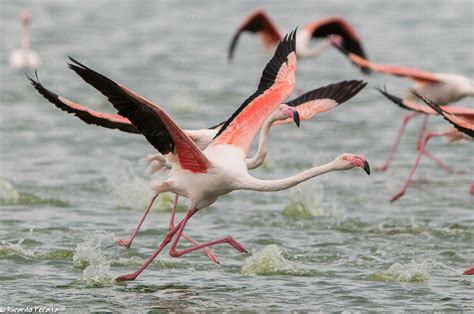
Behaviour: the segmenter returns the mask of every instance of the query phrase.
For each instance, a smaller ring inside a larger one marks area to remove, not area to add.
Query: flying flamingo
[[[327,36],[338,35],[332,39],[336,41],[340,40],[340,44],[346,49],[356,55],[366,58],[366,55],[362,46],[361,40],[353,28],[344,18],[337,16],[331,16],[308,23],[303,29],[299,31],[296,40],[296,53],[298,57],[309,57],[318,56],[325,52],[332,47],[332,43]],[[229,61],[233,58],[235,49],[240,35],[244,32],[248,32],[255,33],[259,35],[265,47],[270,48],[276,47],[284,35],[282,33],[265,11],[261,9],[257,9],[245,18],[241,23],[231,41],[228,52]],[[312,49],[310,46],[312,39],[324,39],[321,43]],[[362,69],[363,72],[368,73],[367,69]]]
[[[411,169],[407,180],[403,187],[391,198],[391,202],[394,202],[404,195],[412,180],[413,175],[418,165],[422,155],[431,155],[426,150],[427,141],[433,137],[439,137],[444,136],[449,138],[452,140],[459,140],[465,138],[474,138],[474,125],[466,120],[474,121],[474,114],[470,108],[464,108],[466,109],[464,113],[462,111],[462,107],[456,107],[454,111],[458,112],[458,116],[448,112],[438,105],[426,97],[421,95],[412,89],[413,94],[425,102],[433,112],[443,116],[443,117],[455,127],[443,132],[427,132],[419,147],[416,159]],[[385,92],[382,92],[386,95],[389,95],[392,102],[398,98]],[[450,168],[446,166],[438,160],[445,169],[451,172]],[[470,193],[474,195],[473,191],[474,187],[474,182],[471,186]],[[398,99],[398,104],[401,104]],[[461,115],[464,119],[460,118]],[[467,134],[470,137],[466,137]]]
[[[228,243],[241,252],[246,252],[245,248],[232,237],[227,237],[178,251],[177,246],[186,225],[191,217],[200,209],[214,203],[219,197],[235,190],[276,191],[287,189],[311,178],[331,171],[344,170],[359,167],[370,173],[369,165],[362,155],[342,154],[330,163],[309,169],[286,179],[274,180],[262,180],[254,178],[249,174],[245,161],[251,142],[266,119],[291,93],[294,87],[296,63],[295,42],[296,30],[283,38],[272,58],[264,69],[257,91],[248,98],[224,124],[208,147],[201,151],[194,143],[161,107],[142,97],[120,84],[115,82],[75,61],[69,66],[86,81],[105,95],[117,110],[119,114],[128,118],[160,153],[165,154],[172,152],[174,157],[169,159],[173,166],[166,181],[153,183],[153,193],[172,192],[188,198],[188,211],[183,220],[167,233],[164,239],[147,261],[136,272],[116,277],[116,281],[135,280],[165,247],[171,242],[170,255],[176,257],[217,244]]]
[[[344,81],[315,89],[297,98],[279,106],[265,121],[260,131],[258,149],[254,156],[246,159],[247,169],[253,169],[258,167],[264,162],[267,152],[267,141],[269,130],[272,125],[294,122],[299,126],[299,121],[313,118],[317,114],[328,111],[356,95],[367,84],[361,81]],[[39,93],[61,110],[74,114],[83,121],[87,123],[131,133],[141,133],[127,118],[122,116],[97,112],[54,93],[42,86],[36,74],[36,78],[29,77],[32,84]],[[207,147],[224,123],[221,123],[209,129],[183,131],[193,140],[200,149]],[[144,159],[153,162],[150,174],[171,168],[165,157],[159,153]],[[126,240],[116,240],[119,245],[129,248],[151,208],[152,203],[148,205],[143,216],[130,239]],[[170,228],[174,227],[174,217],[178,199],[177,194],[171,211]],[[211,260],[217,262],[217,258],[207,249],[206,253]],[[195,244],[195,240],[183,233],[184,237]]]
[[[410,67],[402,67],[372,63],[365,58],[350,51],[343,46],[340,39],[337,39],[333,36],[329,38],[332,44],[348,57],[350,61],[361,69],[382,73],[385,73],[407,78],[416,82],[412,88],[418,93],[439,104],[447,105],[468,96],[474,96],[474,80],[462,75],[447,73],[433,73]],[[408,123],[420,114],[415,112],[408,114],[403,117],[402,123],[395,141],[384,164],[377,169],[384,171],[388,169],[398,148],[400,141]],[[425,115],[418,137],[417,143],[417,147],[419,147],[428,123],[428,115]],[[411,93],[407,93],[405,100],[410,101],[418,100]]]
[[[21,27],[20,48],[12,51],[9,58],[9,63],[10,67],[17,69],[32,68],[37,68],[40,62],[37,53],[30,49],[30,45],[29,30],[28,28],[31,21],[31,15],[27,11],[23,11],[20,15]]]

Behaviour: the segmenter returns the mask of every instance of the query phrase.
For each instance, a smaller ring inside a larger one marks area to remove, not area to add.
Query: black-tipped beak
[[[298,111],[295,110],[293,114],[293,119],[294,121],[298,128],[300,125],[300,117]]]
[[[363,163],[364,163],[363,171],[364,170],[369,176],[370,174],[370,168],[369,164],[365,159]]]

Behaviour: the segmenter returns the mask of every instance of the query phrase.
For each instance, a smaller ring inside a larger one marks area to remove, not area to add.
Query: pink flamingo
[[[474,267],[470,267],[472,268],[467,269],[462,273],[465,275],[474,275]]]
[[[249,174],[245,159],[251,143],[256,134],[266,119],[294,89],[296,64],[295,41],[296,30],[285,37],[279,45],[273,57],[264,69],[257,91],[248,98],[224,124],[208,147],[201,151],[193,142],[162,108],[125,87],[73,60],[70,67],[86,81],[105,95],[122,116],[126,116],[161,154],[173,153],[171,160],[172,166],[169,177],[164,182],[156,182],[153,186],[154,193],[172,192],[188,198],[188,211],[184,218],[168,233],[148,260],[135,272],[117,277],[116,281],[135,280],[166,246],[171,242],[170,255],[176,257],[217,244],[228,243],[241,252],[246,252],[245,248],[231,236],[193,246],[178,252],[177,246],[188,221],[198,210],[214,203],[219,197],[235,190],[272,191],[287,189],[311,178],[331,171],[344,170],[359,167],[370,173],[369,165],[362,155],[342,154],[330,163],[304,171],[288,178],[279,180],[262,180],[254,178]]]
[[[443,168],[449,172],[452,172],[452,169],[426,151],[427,142],[433,137],[438,137],[443,136],[448,137],[452,141],[468,138],[467,134],[470,138],[474,137],[474,125],[459,117],[461,116],[465,119],[474,121],[474,114],[470,108],[465,108],[465,110],[461,107],[456,107],[450,108],[445,106],[441,107],[426,97],[413,90],[411,91],[414,95],[424,101],[429,106],[428,110],[418,105],[413,107],[410,102],[402,100],[379,89],[386,96],[397,104],[409,109],[424,114],[439,114],[443,117],[455,127],[443,132],[427,132],[419,146],[417,156],[411,169],[407,180],[399,192],[394,195],[391,199],[392,203],[404,195],[412,180],[413,175],[418,165],[422,155],[431,156],[433,160],[436,160]],[[449,108],[450,111],[457,112],[458,116],[453,114],[443,108]],[[474,187],[474,183],[473,183],[470,190],[471,194]]]
[[[265,121],[260,131],[258,149],[254,156],[246,159],[247,169],[253,169],[258,167],[264,162],[267,151],[267,141],[269,130],[272,125],[294,122],[299,126],[299,121],[313,118],[317,114],[328,111],[356,95],[367,84],[361,81],[344,81],[312,90],[297,98],[279,106]],[[39,93],[61,110],[74,114],[84,122],[112,129],[116,129],[126,132],[139,134],[140,132],[128,119],[122,116],[97,112],[58,95],[45,88],[40,82],[36,74],[36,78],[29,77],[32,84]],[[223,124],[221,123],[209,129],[183,131],[193,140],[200,149],[206,148]],[[153,162],[150,173],[154,173],[171,167],[166,160],[166,156],[157,154],[145,159]],[[120,239],[116,243],[126,248],[130,247],[142,224],[151,209],[152,202],[146,209],[144,214],[129,240]],[[171,211],[170,228],[174,228],[174,219],[178,198],[177,194]],[[204,252],[212,261],[217,262],[214,254],[207,247]],[[183,233],[184,237],[196,245],[197,241]]]
[[[433,73],[410,67],[402,67],[378,64],[369,61],[362,56],[355,54],[347,49],[341,44],[341,40],[333,36],[329,38],[333,45],[348,57],[351,62],[360,68],[371,71],[390,74],[407,78],[416,82],[412,89],[437,103],[446,105],[459,100],[465,97],[474,96],[474,81],[467,77],[458,74],[442,73]],[[402,123],[395,141],[391,148],[385,163],[377,169],[383,171],[388,169],[398,148],[400,141],[408,123],[420,113],[414,112],[408,114],[403,117]],[[425,115],[418,137],[417,143],[417,147],[420,146],[428,121],[428,115]],[[414,101],[418,99],[408,92],[404,101]],[[430,159],[432,156],[427,155]]]
[[[299,31],[296,40],[296,51],[298,58],[318,56],[330,49],[333,43],[326,38],[332,35],[339,35],[333,38],[333,41],[341,40],[340,43],[345,49],[359,56],[366,58],[366,55],[362,46],[361,40],[353,28],[344,18],[337,16],[332,16],[317,20],[305,25],[303,29]],[[244,32],[248,32],[255,33],[259,35],[265,47],[270,48],[276,47],[282,38],[283,34],[263,9],[257,9],[246,17],[241,23],[231,41],[228,52],[228,57],[230,61],[233,57],[234,53],[240,35]],[[312,39],[323,39],[322,43],[312,49],[310,46]],[[368,73],[367,69],[362,69],[364,72]]]
[[[31,21],[31,16],[29,12],[23,11],[20,15],[21,27],[20,44],[20,48],[12,51],[9,57],[9,66],[16,69],[35,68],[40,64],[40,60],[38,54],[30,48],[29,25]]]

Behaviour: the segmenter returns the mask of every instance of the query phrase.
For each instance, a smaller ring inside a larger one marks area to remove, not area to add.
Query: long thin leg
[[[196,245],[190,248],[179,251],[176,250],[176,247],[179,241],[184,229],[187,222],[198,209],[193,210],[188,212],[188,213],[183,220],[181,226],[177,232],[176,236],[173,240],[169,253],[173,257],[179,257],[185,254],[211,246],[222,243],[227,243],[231,245],[239,251],[243,253],[247,252],[245,248],[241,244],[231,237],[227,237],[213,241]]]
[[[405,183],[399,192],[394,195],[389,201],[393,202],[397,200],[402,196],[404,195],[409,185],[411,184],[413,175],[418,165],[422,155],[425,153],[425,147],[427,143],[431,137],[439,136],[443,136],[447,133],[428,132],[418,151],[415,161],[411,169],[408,177]]]
[[[416,112],[412,113],[409,113],[403,117],[402,124],[400,128],[395,141],[391,148],[386,161],[385,162],[382,166],[377,169],[381,171],[386,171],[390,165],[397,150],[401,140],[401,138],[404,133],[406,129],[406,127],[410,120],[411,120],[420,114]]]
[[[115,243],[127,249],[129,249],[141,226],[150,211],[153,204],[158,195],[159,194],[154,194],[151,198],[140,221],[136,228],[135,229],[132,235],[129,240],[121,239],[117,239]]]
[[[153,261],[159,254],[163,249],[171,240],[173,236],[178,230],[181,226],[184,220],[183,220],[174,228],[167,233],[163,241],[162,242],[153,253],[138,270],[133,273],[129,274],[121,275],[116,278],[115,281],[124,281],[135,280]]]
[[[418,135],[416,145],[418,151],[424,139],[424,138],[427,126],[429,117],[430,116],[426,115],[423,117],[423,121]]]
[[[451,167],[441,160],[427,151],[425,150],[424,149],[423,154],[424,154],[429,158],[435,162],[440,166],[447,172],[451,174],[454,171],[452,167]]]
[[[179,196],[180,195],[176,194],[173,206],[170,220],[169,225],[170,230],[174,229],[175,227],[174,223],[176,210],[177,205],[179,197]],[[214,254],[211,249],[207,248],[203,248],[206,255],[209,259],[215,263],[219,263],[218,259],[217,258]],[[182,236],[187,240],[196,245],[199,245],[200,243],[191,237],[187,235],[183,232]]]

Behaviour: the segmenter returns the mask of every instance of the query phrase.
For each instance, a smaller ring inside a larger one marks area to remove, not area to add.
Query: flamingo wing
[[[375,72],[391,74],[397,76],[406,77],[418,82],[425,83],[433,83],[433,84],[441,82],[439,78],[436,74],[411,67],[403,67],[387,65],[379,64],[374,63],[369,61],[365,58],[349,51],[342,45],[332,40],[333,47],[334,46],[340,51],[348,57],[351,62],[362,70],[375,71]]]
[[[300,120],[307,120],[312,118],[317,114],[328,111],[337,106],[345,102],[354,96],[366,86],[366,82],[355,80],[344,81],[315,89],[300,96],[286,103],[288,106],[295,107],[299,114]],[[277,125],[284,123],[291,123],[293,119],[288,119],[281,121],[277,121],[273,124]]]
[[[331,35],[339,35],[344,40],[341,44],[344,49],[349,52],[365,59],[368,59],[362,45],[361,39],[357,34],[352,26],[343,18],[339,16],[331,16],[326,18],[322,19],[309,23],[304,28],[311,34],[312,38],[325,38]]]
[[[61,96],[59,96],[47,89],[40,83],[37,74],[35,78],[28,76],[29,79],[36,90],[45,98],[58,108],[66,112],[74,114],[77,117],[88,124],[92,124],[111,129],[117,129],[126,132],[139,134],[140,132],[128,119],[122,116],[118,115],[103,113],[87,108]]]
[[[268,63],[263,71],[257,91],[244,101],[240,107],[234,113],[225,123],[218,132],[211,145],[224,144],[234,145],[242,149],[246,155],[253,139],[264,121],[279,104],[290,95],[294,87],[295,81],[296,61],[295,44],[296,30],[285,36],[278,46],[273,57]]]
[[[228,58],[230,61],[233,57],[236,46],[241,33],[245,32],[249,32],[259,34],[265,46],[272,46],[278,44],[281,39],[281,35],[276,25],[266,13],[264,10],[258,9],[246,17],[242,22],[233,37],[230,44],[228,52]]]
[[[463,133],[469,136],[474,138],[474,124],[468,122],[454,115],[449,113],[442,109],[439,105],[427,98],[419,94],[415,91],[411,89],[411,92],[425,102],[428,106],[441,115],[458,130]]]
[[[162,154],[172,153],[176,151],[180,165],[184,169],[194,172],[206,173],[209,166],[209,162],[196,145],[161,107],[148,100],[122,85],[89,68],[75,60],[70,58],[72,62],[68,66],[88,83],[105,95],[121,116],[128,118],[155,148]]]

